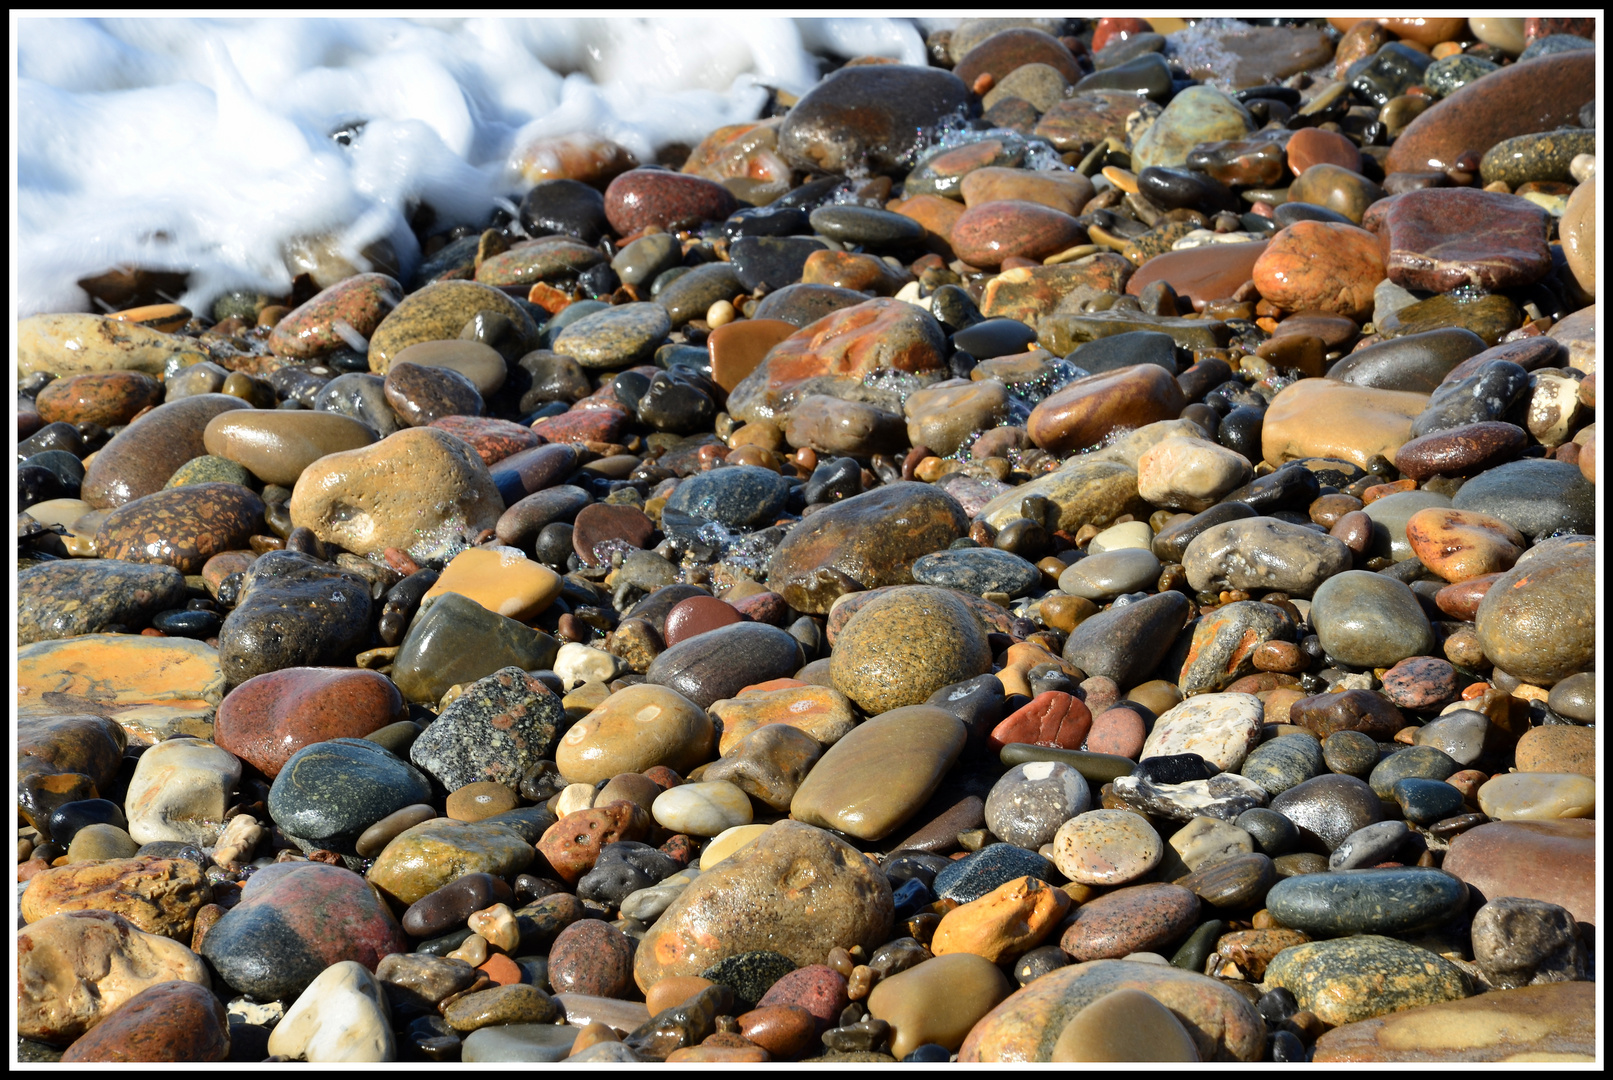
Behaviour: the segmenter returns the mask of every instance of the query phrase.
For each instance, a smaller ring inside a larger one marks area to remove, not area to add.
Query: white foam
[[[290,239],[335,232],[349,256],[379,237],[390,239],[408,271],[420,256],[406,217],[419,202],[431,205],[440,224],[480,224],[498,196],[521,194],[529,185],[511,165],[512,151],[535,137],[587,132],[613,139],[647,161],[667,142],[693,143],[718,126],[756,118],[771,87],[802,94],[817,81],[817,55],[875,55],[924,64],[923,34],[951,20],[762,18],[723,14],[705,18],[527,19],[18,19],[16,313],[93,310],[75,280],[122,264],[189,271],[191,286],[181,301],[201,311],[230,287],[285,292],[291,281],[281,253]],[[346,147],[331,139],[333,131],[356,122],[364,126]]]

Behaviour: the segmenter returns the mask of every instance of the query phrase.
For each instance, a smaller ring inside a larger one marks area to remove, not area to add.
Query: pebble
[[[1123,885],[1140,879],[1160,863],[1164,855],[1164,847],[1158,834],[1143,815],[1120,809],[1097,809],[1073,815],[1059,827],[1052,841],[1052,858],[1060,873],[1073,882],[1095,886]]]
[[[922,1045],[937,1044],[955,1053],[976,1023],[1010,994],[1009,982],[993,962],[969,951],[937,956],[880,981],[868,998],[869,1014],[890,1024],[892,1054],[902,1059]]]
[[[425,774],[370,741],[360,738],[334,738],[309,744],[291,755],[278,770],[267,801],[270,816],[285,835],[302,842],[308,850],[317,848],[357,856],[356,842],[371,825],[406,807],[424,802],[432,792]]]
[[[979,619],[951,591],[927,586],[897,588],[860,608],[838,633],[829,673],[834,686],[870,714],[923,703],[939,688],[985,673],[990,665],[991,655]]]
[[[878,840],[892,833],[929,799],[964,748],[966,730],[956,718],[938,707],[921,704],[894,708],[857,726],[828,749],[794,794],[789,807],[793,818],[824,828],[831,828],[863,840]]]
[[[1302,944],[1283,951],[1266,968],[1266,983],[1291,991],[1301,1006],[1329,1025],[1342,1025],[1390,1012],[1468,997],[1467,982],[1461,970],[1443,957],[1406,942],[1374,934],[1361,934],[1351,937]]]
[[[77,1039],[60,1058],[65,1062],[219,1062],[227,1060],[231,1041],[224,1004],[206,988],[195,983],[176,980],[154,984],[131,997],[83,1037]]]
[[[1238,693],[1200,694],[1174,706],[1157,718],[1138,761],[1181,754],[1196,754],[1220,771],[1235,772],[1259,739],[1262,714],[1261,702],[1252,695]]]

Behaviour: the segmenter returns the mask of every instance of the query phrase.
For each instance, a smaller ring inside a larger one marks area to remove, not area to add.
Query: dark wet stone
[[[500,518],[495,530],[500,541],[526,550],[530,549],[538,533],[546,526],[554,522],[571,523],[581,509],[593,501],[592,497],[581,488],[569,485],[564,485],[535,492],[510,506]]]
[[[80,496],[93,507],[102,509],[120,507],[136,499],[160,491],[171,475],[187,461],[207,453],[202,434],[211,418],[223,412],[249,407],[247,403],[232,395],[203,393],[161,405],[121,431],[96,453],[86,470]],[[42,444],[37,450],[52,448]]]
[[[813,210],[809,218],[811,227],[824,236],[848,244],[859,244],[878,250],[897,248],[924,238],[925,228],[914,219],[893,212],[848,204],[832,204]]]
[[[356,857],[355,842],[369,826],[403,807],[427,801],[432,795],[427,776],[374,743],[363,739],[337,738],[306,746],[291,757],[278,773],[267,800],[270,816],[281,831],[305,845],[305,850],[324,849]]]
[[[1428,745],[1417,745],[1398,750],[1384,758],[1374,767],[1367,780],[1380,799],[1393,802],[1394,785],[1401,779],[1408,778],[1444,780],[1459,770],[1461,765],[1438,748]]]
[[[1384,45],[1372,56],[1359,61],[1349,69],[1345,76],[1351,90],[1359,97],[1380,108],[1392,98],[1402,95],[1412,86],[1420,83],[1424,72],[1433,61],[1429,55],[1395,40]]]
[[[1053,871],[1052,864],[1040,854],[1006,843],[995,843],[954,862],[936,874],[932,890],[939,898],[955,900],[961,904],[974,901],[1016,878],[1028,876],[1045,881]]]
[[[1546,459],[1524,459],[1498,466],[1468,480],[1452,499],[1453,508],[1486,513],[1502,519],[1535,542],[1555,533],[1592,533],[1595,527],[1595,488],[1584,476],[1577,465]]]
[[[316,398],[313,406],[316,410],[332,412],[351,417],[371,427],[382,439],[406,426],[393,409],[385,394],[385,379],[378,375],[350,372],[336,377],[322,388]]]
[[[1469,476],[1483,472],[1517,458],[1529,444],[1528,433],[1518,425],[1499,421],[1483,421],[1432,432],[1407,441],[1395,454],[1395,464],[1402,474],[1420,482],[1435,476]]]
[[[384,955],[409,949],[403,934],[392,913],[361,876],[345,869],[316,862],[278,864],[260,869],[243,885],[240,902],[221,917],[205,936],[200,951],[227,986],[260,1000],[294,1000],[318,974],[333,964],[353,959],[372,971]]]
[[[391,364],[382,388],[388,402],[400,418],[409,426],[426,426],[443,417],[461,415],[475,416],[481,414],[484,408],[482,399],[474,384],[462,373],[445,367],[429,367],[407,362]]]
[[[1258,516],[1258,511],[1248,504],[1239,502],[1222,502],[1177,524],[1167,527],[1155,536],[1152,547],[1154,553],[1163,563],[1180,562],[1187,547],[1199,534],[1212,527],[1231,521]]]
[[[1357,829],[1382,820],[1381,801],[1368,784],[1354,776],[1330,775],[1316,777],[1287,790],[1272,800],[1271,809],[1289,818],[1307,840],[1318,842],[1329,852]]]
[[[1392,859],[1407,841],[1410,832],[1404,821],[1390,820],[1366,826],[1350,834],[1330,855],[1328,865],[1330,870],[1339,871],[1368,868]]]
[[[795,638],[779,628],[760,623],[738,623],[703,633],[664,651],[651,663],[645,681],[669,687],[705,709],[719,699],[734,697],[744,686],[793,675],[801,665],[800,647]]]
[[[836,286],[799,283],[797,274],[797,283],[787,285],[768,295],[759,303],[752,317],[756,319],[777,319],[803,328],[836,311],[865,302],[868,298],[865,294]],[[803,263],[808,252],[801,257]]]
[[[707,221],[722,220],[734,211],[736,203],[732,194],[720,184],[700,177],[656,169],[634,169],[617,176],[607,188],[604,198],[604,211],[618,235],[630,235],[651,224],[671,233]]]
[[[572,236],[587,244],[596,243],[607,226],[603,196],[594,188],[571,178],[539,181],[523,198],[520,209],[521,224],[528,236],[535,237],[554,234]]]
[[[632,961],[635,941],[620,930],[601,919],[580,919],[561,930],[550,949],[548,971],[550,984],[556,993],[571,993],[602,997],[620,997],[632,988]]]
[[[969,91],[957,75],[936,68],[883,64],[844,67],[822,80],[792,108],[778,132],[779,151],[785,159],[800,168],[844,175],[853,171],[892,172],[919,144],[920,134],[966,103]]]
[[[1414,419],[1410,431],[1414,439],[1432,433],[1464,427],[1470,424],[1500,421],[1530,392],[1529,375],[1521,366],[1506,359],[1488,360],[1470,374],[1459,378],[1447,378],[1431,395],[1426,409]]]
[[[769,951],[751,951],[727,957],[701,972],[700,977],[726,987],[732,992],[735,1000],[735,1012],[748,1011],[755,1008],[771,987],[785,976],[797,969],[797,965],[783,954]]]
[[[1359,732],[1374,740],[1387,741],[1404,725],[1404,719],[1398,709],[1378,694],[1364,689],[1354,689],[1303,698],[1291,703],[1288,722],[1303,727],[1324,740],[1336,732],[1349,731]]]
[[[1499,293],[1480,294],[1477,298],[1460,292],[1436,296],[1411,304],[1388,315],[1376,324],[1380,337],[1391,338],[1447,327],[1461,327],[1473,331],[1491,347],[1499,343],[1503,336],[1522,325],[1524,318],[1518,306],[1509,296]]]
[[[690,435],[709,429],[716,412],[716,407],[710,395],[700,388],[662,372],[655,375],[637,404],[638,419],[655,430]]]
[[[1458,915],[1467,897],[1467,889],[1459,879],[1435,869],[1406,868],[1302,875],[1278,882],[1266,896],[1266,907],[1281,924],[1317,937],[1342,937],[1353,934],[1401,934],[1429,928]]]
[[[1365,571],[1346,571],[1331,578],[1316,589],[1310,620],[1327,655],[1353,667],[1388,667],[1410,657],[1430,654],[1435,648],[1434,634],[1420,603],[1409,587],[1391,578]]]
[[[1068,637],[1063,654],[1065,659],[1089,675],[1104,675],[1125,688],[1142,681],[1162,659],[1185,624],[1191,607],[1186,596],[1175,592],[1165,592],[1122,606],[1117,606],[1084,621]]]
[[[1547,704],[1557,714],[1580,723],[1589,723],[1594,721],[1596,696],[1594,673],[1584,672],[1567,677],[1552,687]]]
[[[1346,728],[1324,736],[1322,745],[1324,758],[1330,772],[1365,779],[1376,765],[1380,756],[1377,740],[1365,732]]]
[[[207,483],[163,490],[124,503],[107,515],[96,532],[96,549],[106,559],[172,566],[186,574],[197,574],[209,558],[223,551],[244,549],[250,536],[261,531],[265,504],[256,493],[235,483]]]
[[[258,559],[245,574],[237,606],[229,613],[219,633],[219,664],[230,684],[237,685],[255,676],[284,668],[327,665],[346,666],[354,654],[364,647],[370,621],[371,603],[369,583],[357,575],[296,551],[272,551]]]
[[[1267,808],[1259,807],[1242,812],[1233,823],[1248,832],[1255,842],[1258,850],[1274,858],[1282,856],[1294,850],[1300,844],[1300,837],[1296,826],[1285,816]]]
[[[730,264],[741,285],[748,291],[765,286],[771,295],[784,288],[800,282],[806,260],[813,252],[826,249],[820,241],[802,236],[748,236],[735,239],[730,247]],[[758,311],[756,317],[782,317],[775,314],[764,316]],[[813,289],[833,288],[828,286],[807,286]],[[816,315],[828,314],[826,309]]]
[[[583,899],[590,900],[615,908],[632,892],[653,886],[681,869],[680,864],[658,849],[636,841],[620,841],[603,846],[593,868],[577,881],[577,895]]]
[[[585,369],[614,368],[648,361],[672,327],[666,309],[657,304],[644,302],[614,306],[587,316],[565,327],[553,340],[553,350],[558,354],[574,357]]]
[[[1204,758],[1195,752],[1150,757],[1138,763],[1130,775],[1144,779],[1154,784],[1177,784],[1207,780],[1213,775]]]
[[[631,549],[647,547],[655,526],[637,506],[595,503],[580,509],[574,521],[573,546],[579,558],[588,566],[610,565],[613,550],[621,550],[624,554]]]
[[[1156,53],[1147,53],[1125,63],[1095,72],[1082,78],[1074,85],[1077,98],[1091,91],[1120,91],[1147,97],[1156,100],[1164,100],[1172,88],[1172,73],[1164,57]]]
[[[1462,792],[1448,783],[1438,780],[1409,777],[1396,781],[1392,789],[1393,796],[1408,821],[1425,826],[1459,814],[1465,802]]]
[[[1399,337],[1374,344],[1353,353],[1328,370],[1328,377],[1356,385],[1424,393],[1431,393],[1458,364],[1484,351],[1487,346],[1476,334],[1461,328],[1450,328]]]
[[[1208,214],[1218,210],[1236,210],[1240,208],[1239,200],[1225,184],[1207,174],[1186,169],[1151,166],[1139,172],[1137,180],[1139,190],[1153,202],[1168,210],[1182,208],[1196,209]]]
[[[1254,781],[1274,796],[1317,776],[1325,771],[1325,763],[1320,742],[1312,735],[1296,734],[1272,739],[1255,748],[1247,757],[1239,770],[1242,775]]]
[[[436,703],[451,685],[474,682],[505,667],[514,666],[526,671],[551,669],[559,644],[552,636],[490,611],[466,597],[449,592],[435,599],[410,627],[393,662],[392,678],[408,701]]]
[[[21,571],[16,578],[17,644],[105,632],[107,626],[118,625],[132,629],[145,625],[156,613],[182,606],[185,601],[184,575],[176,568],[110,559],[78,560],[52,562]]]
[[[42,835],[50,838],[50,842],[66,847],[70,847],[74,836],[82,829],[91,825],[108,824],[120,829],[127,829],[127,823],[123,811],[117,804],[105,799],[85,799],[58,805],[50,814],[47,828],[40,830]]]
[[[1011,597],[1021,596],[1031,591],[1040,579],[1040,572],[1034,564],[1012,553],[988,548],[946,550],[923,556],[913,564],[913,576],[918,582],[980,595],[990,592],[1005,592]]]
[[[514,787],[530,766],[551,755],[557,727],[563,712],[559,699],[539,679],[516,667],[506,667],[476,681],[451,703],[410,747],[410,759],[452,792],[473,782],[492,780]]]
[[[674,328],[681,327],[692,319],[704,319],[709,308],[719,300],[730,300],[736,295],[745,291],[729,262],[714,262],[693,268],[662,289],[655,297],[655,301],[665,308]]]
[[[1175,374],[1178,367],[1175,354],[1175,342],[1170,335],[1154,331],[1142,330],[1112,335],[1085,343],[1065,358],[1085,370],[1094,374],[1112,371],[1138,364],[1155,364]]]

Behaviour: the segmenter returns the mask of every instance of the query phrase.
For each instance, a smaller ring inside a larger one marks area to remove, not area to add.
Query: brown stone
[[[954,74],[970,87],[982,75],[990,75],[993,82],[998,82],[1015,69],[1029,63],[1040,63],[1055,68],[1066,81],[1073,84],[1081,79],[1084,74],[1071,53],[1058,39],[1041,30],[1029,27],[1015,27],[993,34],[958,59]]]
[[[643,840],[648,836],[651,818],[642,808],[626,799],[568,814],[547,829],[536,845],[538,852],[546,857],[557,874],[568,884],[573,884],[592,868],[602,848],[608,844],[624,840]]]
[[[135,995],[69,1048],[60,1059],[65,1063],[94,1062],[222,1062],[228,1059],[230,1044],[228,1019],[223,1003],[206,987],[182,980],[157,983]]]
[[[1086,231],[1070,215],[1037,203],[1011,199],[980,204],[969,208],[954,225],[950,240],[959,258],[974,266],[993,268],[1000,266],[1005,259],[1016,256],[1037,261],[1087,241]]]
[[[1400,447],[1409,440],[1412,422],[1426,407],[1429,395],[1356,386],[1328,379],[1303,379],[1282,389],[1268,407],[1262,427],[1262,451],[1265,461],[1275,466],[1292,459],[1310,457],[1335,457],[1365,468],[1377,455],[1392,460]]]
[[[257,676],[236,687],[219,705],[215,726],[215,742],[272,779],[291,756],[308,744],[335,738],[362,738],[386,725],[407,718],[407,709],[395,685],[384,676],[372,671],[330,668],[289,668]]]
[[[1374,290],[1384,276],[1384,266],[1376,238],[1365,230],[1340,223],[1302,220],[1277,233],[1253,267],[1251,276],[1264,299],[1286,310],[1315,310],[1357,319],[1371,316]]]
[[[1200,311],[1211,301],[1230,298],[1251,278],[1253,270],[1270,245],[1270,240],[1243,243],[1219,243],[1163,253],[1147,260],[1130,278],[1126,286],[1126,293],[1139,296],[1144,287],[1157,281],[1168,283],[1179,297],[1185,297]]]
[[[1083,206],[1093,197],[1094,189],[1091,181],[1078,172],[1042,172],[993,166],[972,170],[961,182],[959,190],[967,207],[995,201],[1016,200],[1040,204],[1072,216],[1079,215]]]
[[[1489,292],[1531,284],[1549,271],[1552,259],[1546,241],[1549,216],[1544,209],[1518,196],[1473,189],[1417,189],[1375,202],[1362,218],[1362,226],[1378,236],[1389,280],[1409,289],[1444,293],[1468,284]]]
[[[230,483],[203,483],[158,491],[123,504],[106,516],[96,533],[97,554],[105,558],[174,566],[185,574],[198,574],[209,558],[223,551],[243,548],[254,533],[258,532],[265,506],[257,494],[241,485]]]
[[[1032,440],[1043,449],[1058,452],[1091,448],[1117,430],[1137,428],[1157,421],[1175,419],[1188,402],[1172,374],[1156,364],[1141,364],[1079,379],[1043,400],[1033,410],[1025,426]]]
[[[1080,906],[1060,941],[1061,948],[1078,962],[1102,959],[1119,959],[1133,952],[1159,950],[1180,940],[1194,926],[1199,910],[1199,898],[1190,890],[1178,885],[1161,883],[1130,886],[1118,889]]]
[[[1311,165],[1322,163],[1332,164],[1356,173],[1361,173],[1361,154],[1355,143],[1340,133],[1312,127],[1296,130],[1287,143],[1288,165],[1294,176],[1299,176]]]
[[[247,403],[234,396],[222,394],[198,394],[159,406],[117,434],[93,456],[86,467],[80,497],[96,509],[111,509],[162,490],[174,472],[191,459],[208,454],[203,437],[208,423],[221,412],[251,408]]]
[[[628,549],[646,547],[655,529],[653,522],[636,506],[594,503],[579,511],[574,522],[573,547],[578,556],[588,566],[608,565],[610,561],[610,547],[616,546]]]
[[[141,930],[189,943],[197,911],[212,900],[212,890],[197,864],[187,859],[140,857],[71,864],[34,875],[20,901],[21,914],[30,923],[69,911],[108,910],[124,917]]]
[[[754,318],[733,321],[712,331],[707,343],[711,358],[713,380],[726,391],[731,391],[758,366],[773,347],[796,332],[797,327],[783,320]]]
[[[1367,690],[1355,689],[1317,695],[1296,701],[1289,707],[1289,722],[1310,732],[1321,739],[1337,731],[1349,730],[1362,732],[1379,741],[1388,741],[1406,723],[1398,709],[1379,694]]]
[[[1516,764],[1519,772],[1573,773],[1596,778],[1595,730],[1589,727],[1554,725],[1529,729],[1518,742],[1515,755]]]
[[[1413,553],[1433,572],[1453,583],[1510,570],[1529,542],[1517,531],[1499,518],[1476,511],[1431,507],[1414,513],[1406,522],[1405,533]]]
[[[1595,822],[1582,819],[1494,822],[1464,832],[1453,840],[1441,868],[1466,882],[1484,901],[1509,896],[1540,900],[1566,908],[1579,922],[1596,922],[1595,882],[1596,836]]]
[[[34,401],[42,422],[95,423],[107,428],[128,423],[138,412],[161,404],[163,387],[155,378],[142,372],[128,371],[113,371],[82,374],[54,381],[41,390]]]
[[[1568,982],[1494,991],[1464,1000],[1427,1005],[1338,1027],[1321,1035],[1315,1045],[1313,1060],[1320,1063],[1369,1062],[1594,1062],[1596,1055],[1596,1019],[1598,996],[1594,982]]]

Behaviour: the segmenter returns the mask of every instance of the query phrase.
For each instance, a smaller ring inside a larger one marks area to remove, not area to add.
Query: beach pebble
[[[345,1062],[382,1062],[395,1060],[397,1051],[385,992],[371,971],[356,961],[346,959],[325,969],[297,998],[269,1036],[268,1052],[293,1060],[299,1059],[316,1063]]]

